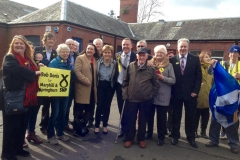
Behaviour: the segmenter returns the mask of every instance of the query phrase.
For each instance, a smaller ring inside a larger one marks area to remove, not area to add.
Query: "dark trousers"
[[[196,126],[195,128],[196,122],[196,117],[197,105],[197,101],[196,97],[189,100],[182,100],[184,99],[178,100],[174,100],[173,105],[173,138],[175,139],[179,139],[180,137],[180,127],[181,123],[182,113],[183,104],[184,104],[185,110],[185,131],[188,140],[195,140],[195,132]]]
[[[69,117],[70,109],[72,105],[72,101],[73,102],[75,106],[74,96],[75,98],[75,92],[74,83],[75,85],[74,81],[71,81],[69,90],[69,94],[68,99],[69,97],[68,104],[66,113],[66,117],[65,124],[63,125],[68,126]]]
[[[153,133],[154,119],[155,114],[156,104],[155,106],[154,104],[150,106],[148,110],[148,114],[147,125],[147,133],[151,138]]]
[[[173,109],[172,100],[170,100],[170,103],[167,109],[167,123],[166,121],[167,125],[166,123],[167,126],[166,127],[168,128],[169,132],[172,132],[173,128],[172,119],[173,119],[172,115],[173,113]]]
[[[101,114],[103,115],[102,120],[103,118],[103,127],[107,127],[109,118],[111,104],[113,97],[114,93],[114,89],[111,86],[111,82],[105,81],[99,81],[97,92],[97,97],[98,102],[95,117],[95,127],[98,128],[99,128],[101,118]]]
[[[232,148],[238,148],[239,139],[238,130],[239,125],[239,121],[230,126],[226,128],[225,127],[225,132],[229,141],[228,145]],[[212,143],[217,145],[218,143],[219,145],[219,139],[221,127],[221,124],[217,122],[213,117],[212,119],[209,132],[209,137]]]
[[[50,97],[43,97],[42,100],[43,105],[42,110],[41,121],[39,125],[42,129],[43,128],[47,129],[49,119],[50,115],[49,112],[50,106],[52,103],[52,98]]]
[[[148,100],[143,102],[128,102],[124,109],[126,112],[125,111],[126,119],[126,126],[125,137],[126,141],[133,141],[136,133],[136,126],[137,114],[139,110],[139,123],[137,137],[137,141],[143,141],[145,140],[146,126],[147,119],[148,114],[148,110],[151,105],[152,105],[153,101],[153,99]]]
[[[166,125],[166,120],[167,116],[166,115],[168,107],[167,106],[153,105],[156,107],[157,115],[157,127],[158,139],[164,140],[165,139]]]
[[[204,132],[206,131],[209,119],[209,114],[210,116],[209,109],[210,108],[201,108],[203,109],[197,108],[197,112],[196,116],[197,114],[196,121],[196,133],[199,125],[200,115],[201,117],[201,131]]]
[[[29,112],[24,113],[20,114],[12,115],[6,115],[3,110],[2,117],[3,115],[3,132],[2,151],[2,157],[7,158],[14,156],[15,156],[20,152],[23,150],[23,145],[29,117]]]
[[[30,107],[29,109],[29,113],[28,128],[28,132],[34,132],[35,130],[36,123],[38,111],[39,111],[40,105],[34,107]]]
[[[121,116],[123,107],[124,101],[122,97],[122,86],[121,84],[117,82],[116,85],[116,92],[117,100],[118,108],[120,116]],[[124,134],[125,129],[126,128],[124,128],[126,124],[125,115],[124,116],[125,111],[123,111],[123,113],[121,121],[121,130]]]
[[[85,123],[87,123],[91,117],[93,108],[95,107],[94,92],[92,89],[90,96],[90,104],[84,104],[76,103],[74,107],[74,120],[75,118],[84,119]]]

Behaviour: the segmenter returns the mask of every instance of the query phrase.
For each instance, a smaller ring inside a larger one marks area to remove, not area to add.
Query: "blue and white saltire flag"
[[[214,74],[214,84],[210,90],[209,99],[210,108],[212,113],[212,117],[225,128],[226,128],[236,122],[236,119],[234,122],[234,114],[238,108],[239,104],[239,98],[240,86],[233,76],[232,76],[221,66],[219,62],[218,61],[214,67],[213,66]]]

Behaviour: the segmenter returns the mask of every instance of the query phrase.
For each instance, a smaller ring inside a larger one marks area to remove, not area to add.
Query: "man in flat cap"
[[[146,130],[146,119],[147,121],[148,108],[152,105],[153,101],[153,97],[155,97],[159,91],[160,85],[156,72],[154,68],[150,66],[148,66],[146,62],[148,58],[148,52],[146,48],[139,48],[137,51],[137,60],[129,65],[126,72],[125,77],[123,80],[122,91],[123,99],[127,102],[124,108],[126,115],[126,127],[125,138],[126,140],[124,146],[126,148],[130,148],[133,142],[135,136],[136,130],[136,126],[137,114],[139,110],[139,123],[137,136],[137,140],[140,148],[146,148],[146,143],[144,142]]]

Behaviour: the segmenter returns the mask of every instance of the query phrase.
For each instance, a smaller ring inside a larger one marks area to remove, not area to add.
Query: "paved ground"
[[[154,136],[152,140],[146,140],[147,148],[143,149],[138,147],[136,142],[131,148],[127,149],[123,147],[123,143],[121,138],[119,139],[117,144],[114,143],[116,135],[119,120],[119,116],[115,96],[112,105],[109,123],[109,134],[107,135],[100,134],[99,136],[95,136],[92,129],[90,129],[90,134],[86,137],[75,138],[69,133],[70,141],[65,143],[61,141],[59,145],[53,146],[46,142],[46,136],[41,133],[38,126],[36,127],[36,132],[40,138],[44,139],[44,143],[40,145],[36,145],[29,143],[29,148],[27,149],[31,154],[33,156],[25,158],[17,157],[21,160],[89,160],[172,160],[176,159],[181,160],[191,159],[198,160],[240,160],[240,154],[232,154],[229,149],[227,140],[221,140],[221,143],[219,147],[212,148],[208,148],[203,145],[209,141],[202,138],[197,138],[196,140],[199,147],[198,149],[192,148],[187,142],[185,138],[184,127],[184,123],[182,123],[181,133],[182,137],[176,147],[170,144],[171,138],[166,137],[164,145],[160,147],[156,145],[157,140],[156,129],[156,125],[154,128]],[[0,132],[0,142],[2,142],[2,129]],[[38,116],[38,120],[37,125],[38,125],[40,120],[40,116]],[[0,117],[0,124],[2,124],[2,120]],[[0,148],[1,151],[1,145]]]

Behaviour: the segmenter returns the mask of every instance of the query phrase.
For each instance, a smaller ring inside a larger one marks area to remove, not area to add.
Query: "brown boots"
[[[37,138],[35,134],[35,132],[28,132],[28,136],[27,134],[26,138],[29,142],[32,141],[37,144],[39,144],[43,143],[43,141]]]

